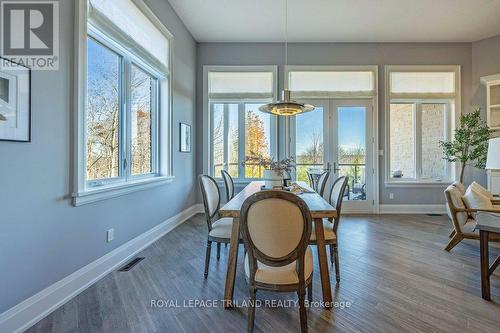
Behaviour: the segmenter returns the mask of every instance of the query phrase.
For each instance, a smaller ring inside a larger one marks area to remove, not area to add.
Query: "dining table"
[[[311,189],[305,182],[298,181],[297,184],[306,191],[296,194],[305,201],[310,211],[314,225],[314,231],[316,234],[317,254],[320,272],[323,300],[324,307],[332,307],[332,297],[328,265],[328,261],[323,226],[323,218],[333,219],[338,216],[335,208],[316,192]],[[263,190],[264,181],[252,181],[246,187],[223,206],[219,212],[220,217],[226,217],[233,218],[228,260],[228,264],[225,284],[224,297],[224,307],[229,308],[233,303],[233,297],[240,239],[240,225],[239,220],[241,207],[246,199],[257,192]]]

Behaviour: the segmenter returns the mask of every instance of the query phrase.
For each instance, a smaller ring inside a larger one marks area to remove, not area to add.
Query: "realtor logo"
[[[58,1],[1,1],[1,55],[17,63],[34,69],[43,70],[58,70],[59,42],[59,5]],[[5,62],[1,64],[6,66]]]

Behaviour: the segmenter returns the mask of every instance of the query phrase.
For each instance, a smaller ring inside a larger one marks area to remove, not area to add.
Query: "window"
[[[459,93],[459,68],[455,66],[438,66],[427,69],[416,66],[389,66],[386,70],[386,76],[388,80],[388,153],[388,178],[392,182],[402,181],[421,182],[450,181],[453,177],[452,167],[443,159],[442,150],[438,142],[450,139],[450,133],[453,128]]]
[[[323,131],[324,123],[324,108],[321,106],[316,106],[314,112],[305,113],[294,117],[295,141],[296,176],[296,180],[309,182],[308,177],[307,170],[313,168],[323,168],[324,162],[324,135]]]
[[[239,179],[254,179],[263,177],[263,168],[257,165],[247,164],[243,165],[247,157],[253,156],[268,157],[275,157],[276,151],[277,120],[275,116],[261,112],[257,109],[275,98],[276,68],[272,66],[227,67],[221,66],[210,66],[205,68],[209,108],[210,123],[209,130],[209,145],[210,157],[208,165],[210,174],[217,178],[221,176],[221,170],[227,170],[232,177]]]
[[[164,182],[171,176],[171,152],[170,71],[170,35],[163,26],[142,1],[122,0],[112,1],[90,0],[79,4],[82,11],[87,11],[88,21],[84,21],[85,14],[79,16],[80,48],[86,53],[79,53],[79,96],[78,100],[79,124],[77,136],[79,147],[77,172],[78,178],[77,190],[74,195],[75,204],[87,203],[103,198],[130,192],[122,190],[126,187],[134,186],[138,189],[145,184]],[[109,195],[101,195],[108,190]]]

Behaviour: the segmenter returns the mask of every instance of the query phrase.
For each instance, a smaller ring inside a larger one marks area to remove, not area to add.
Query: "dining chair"
[[[306,288],[308,288],[308,299],[312,302],[312,291],[313,259],[311,250],[308,244],[312,227],[312,217],[306,203],[299,197],[289,192],[271,190],[258,192],[246,199],[242,206],[240,216],[241,232],[246,251],[244,267],[249,289],[250,299],[248,311],[248,332],[253,332],[255,317],[255,307],[256,293],[258,289],[281,292],[298,292],[299,305],[301,332],[307,332],[307,315],[305,305],[305,298]]]
[[[229,173],[225,170],[221,170],[221,174],[225,184],[226,194],[226,198],[228,203],[234,196],[234,183],[232,178]]]
[[[325,189],[326,187],[330,172],[329,171],[325,171],[320,175],[318,179],[317,184],[316,192],[322,197],[324,196]]]
[[[344,194],[348,181],[348,177],[343,176],[336,179],[333,184],[330,195],[330,204],[336,209],[337,217],[332,220],[327,219],[323,219],[323,226],[325,242],[329,247],[330,251],[330,257],[331,263],[335,265],[336,281],[340,283],[340,272],[338,250],[338,234],[337,232],[341,216],[342,205]],[[313,225],[313,229],[309,243],[313,245],[317,245],[316,238],[316,234]]]
[[[207,175],[200,175],[199,180],[204,206],[205,215],[208,228],[208,232],[206,250],[204,277],[207,279],[211,253],[211,245],[214,241],[217,245],[217,260],[220,260],[220,254],[221,242],[226,244],[230,243],[233,219],[231,218],[220,218],[219,214],[220,204],[220,193],[219,188],[215,180],[211,177]]]

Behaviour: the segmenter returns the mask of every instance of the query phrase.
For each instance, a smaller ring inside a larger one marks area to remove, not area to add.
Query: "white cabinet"
[[[489,170],[487,171],[488,179],[488,190],[494,194],[495,195],[499,195],[500,193],[500,170]]]
[[[481,83],[486,86],[487,94],[487,107],[486,111],[487,115],[487,125],[492,129],[496,130],[500,130],[500,74],[493,75],[481,77]]]

